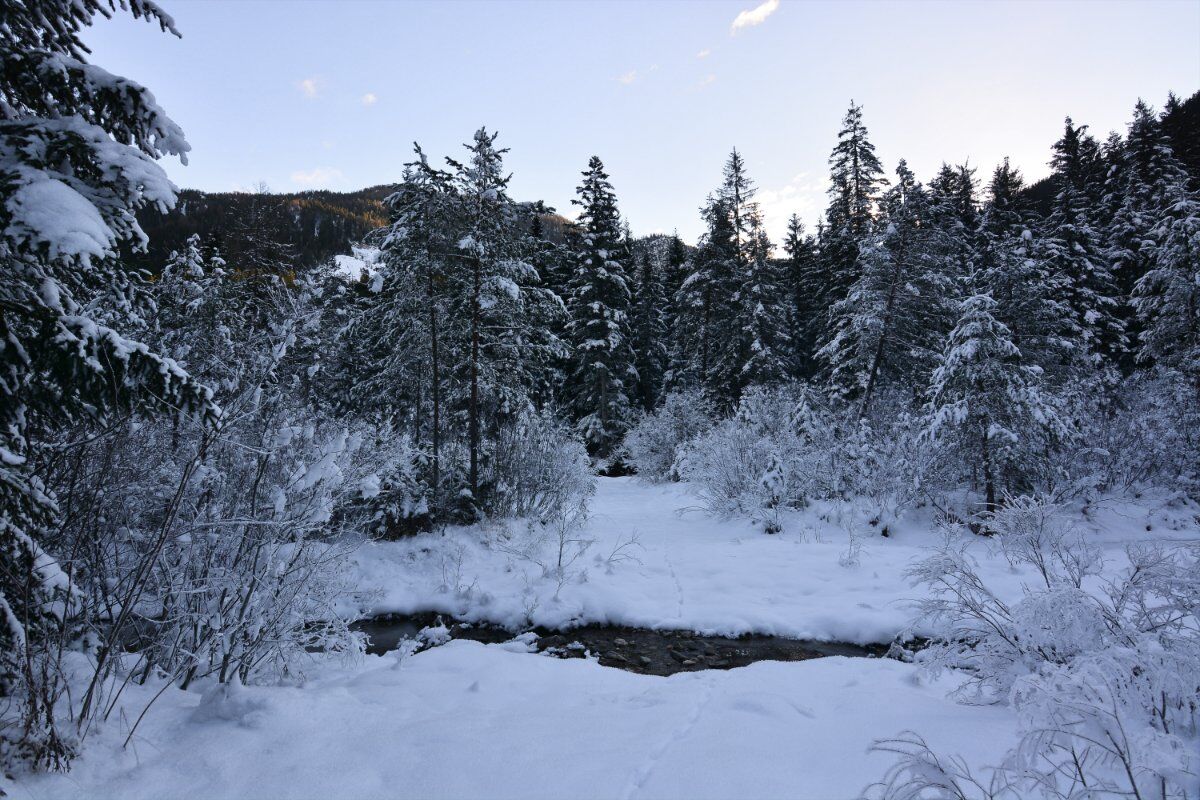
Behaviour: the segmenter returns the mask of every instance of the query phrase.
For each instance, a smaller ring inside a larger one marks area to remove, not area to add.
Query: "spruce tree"
[[[675,340],[677,347],[671,358],[671,386],[678,389],[701,389],[713,399],[728,402],[730,393],[728,357],[733,329],[731,325],[734,285],[738,271],[737,242],[730,212],[724,199],[719,195],[710,196],[703,212],[708,227],[688,262],[688,273],[678,292],[675,305],[677,309]]]
[[[832,276],[842,289],[846,289],[856,276],[857,250],[859,244],[871,230],[874,219],[874,210],[886,181],[883,168],[868,137],[868,132],[862,121],[862,108],[852,102],[844,118],[837,142],[830,156],[830,204],[826,215],[827,229],[827,251],[831,260]]]
[[[843,300],[860,273],[859,252],[874,223],[874,210],[880,198],[881,188],[886,184],[883,168],[875,153],[862,120],[862,108],[851,102],[838,135],[838,141],[829,158],[830,170],[829,204],[826,214],[820,252],[821,270],[826,279],[820,303],[827,308]],[[823,324],[817,335],[818,346],[826,346],[836,334],[828,324]]]
[[[771,257],[772,245],[757,215],[752,222],[750,239],[751,245],[744,281],[739,291],[740,332],[742,359],[737,381],[739,394],[748,387],[780,385],[792,376],[791,299],[785,287],[784,265]]]
[[[999,307],[981,276],[968,276],[965,297],[958,306],[956,320],[938,364],[932,374],[924,425],[925,435],[947,451],[957,453],[963,466],[977,465],[984,492],[984,512],[996,511],[999,497],[1005,490],[1025,490],[1023,472],[1048,445],[1067,432],[1054,405],[1043,392],[1041,369],[1024,361],[1009,329],[998,317]]]
[[[1086,132],[1086,126],[1077,127],[1067,118],[1063,137],[1055,144],[1052,165],[1059,187],[1050,216],[1046,221],[1047,237],[1044,243],[1048,269],[1067,293],[1062,299],[1071,313],[1069,332],[1077,337],[1082,349],[1080,356],[1096,366],[1115,364],[1125,348],[1124,326],[1118,314],[1119,302],[1118,293],[1094,218],[1094,198],[1101,196],[1100,147]]]
[[[72,749],[57,727],[55,701],[61,694],[61,665],[49,663],[48,637],[62,635],[71,640],[72,576],[44,548],[63,511],[37,469],[51,440],[69,425],[106,424],[119,415],[153,412],[197,413],[211,420],[219,413],[208,389],[195,383],[177,364],[120,332],[140,326],[138,281],[115,261],[121,245],[143,250],[147,241],[135,217],[137,210],[152,206],[164,213],[176,203],[175,188],[154,160],[173,154],[185,162],[189,147],[181,131],[144,87],[89,64],[80,33],[97,15],[110,16],[113,5],[99,0],[44,0],[5,5],[0,43],[0,226],[0,438],[0,689],[20,712],[24,752],[37,768],[59,768],[69,760]],[[178,36],[170,17],[151,3],[133,2],[120,7]]]
[[[816,338],[827,310],[820,302],[822,291],[822,278],[818,268],[819,262],[815,239],[805,233],[804,226],[797,214],[793,214],[789,219],[782,247],[787,257],[787,273],[786,278],[791,297],[790,322],[792,345],[792,367],[796,374],[803,377],[810,377],[815,371]]]
[[[1033,218],[1024,201],[1024,182],[1019,172],[1006,159],[994,171],[981,218],[973,261],[996,306],[996,316],[1007,328],[1027,363],[1039,365],[1060,382],[1071,371],[1078,345],[1070,311],[1063,299],[1067,294],[1064,275],[1051,271],[1045,244],[1036,236]]]
[[[825,362],[835,392],[858,400],[860,413],[865,415],[878,385],[882,382],[903,382],[913,388],[931,368],[945,330],[943,299],[953,294],[945,247],[931,222],[930,200],[903,160],[896,169],[897,183],[882,198],[882,218],[876,231],[865,240],[860,254],[861,274],[841,301],[831,308],[834,337],[817,355]]]
[[[1130,347],[1142,362],[1173,351],[1167,332],[1173,330],[1183,335],[1187,328],[1186,282],[1190,263],[1195,264],[1195,250],[1189,253],[1190,201],[1187,173],[1176,159],[1158,117],[1150,106],[1139,100],[1118,158],[1116,186],[1109,186],[1115,211],[1108,226],[1108,252],[1119,287],[1126,298]],[[1172,308],[1171,322],[1156,323],[1155,312]],[[1145,330],[1151,324],[1156,331]],[[1166,245],[1170,253],[1161,252]]]
[[[570,314],[569,335],[573,353],[570,402],[589,450],[597,455],[606,456],[620,440],[629,422],[631,398],[637,388],[638,375],[630,335],[629,313],[631,298],[624,262],[628,257],[615,196],[601,160],[593,155],[577,191],[579,244],[574,275],[570,283],[567,305]]]
[[[662,394],[664,376],[667,368],[666,294],[661,271],[654,268],[654,263],[649,253],[644,252],[637,258],[638,279],[632,314],[632,333],[638,378],[636,396],[637,403],[645,411],[654,410]]]

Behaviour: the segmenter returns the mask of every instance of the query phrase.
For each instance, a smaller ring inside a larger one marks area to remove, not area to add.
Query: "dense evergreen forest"
[[[1127,129],[1104,134],[1069,116],[1047,152],[1053,175],[1029,187],[1009,160],[984,171],[948,163],[929,176],[877,158],[865,108],[851,103],[830,146],[828,208],[814,227],[793,216],[783,242],[769,239],[742,151],[712,166],[713,192],[697,199],[706,230],[698,242],[636,234],[599,154],[578,168],[574,221],[510,192],[504,139],[484,126],[445,159],[415,149],[399,182],[350,193],[177,193],[155,160],[187,153],[187,141],[144,88],[85,63],[79,29],[110,6],[99,0],[46,0],[5,10],[0,91],[0,674],[5,759],[17,769],[65,770],[120,705],[126,687],[238,686],[295,679],[312,653],[360,653],[357,596],[343,570],[360,545],[440,532],[487,531],[509,519],[552,533],[557,557],[537,562],[557,601],[570,580],[598,473],[689,485],[708,514],[748,520],[763,537],[786,532],[796,514],[842,502],[869,509],[842,563],[853,568],[864,536],[883,540],[915,508],[973,536],[1003,539],[1054,504],[1083,504],[1166,489],[1178,504],[1200,500],[1200,95],[1155,106],[1133,97]],[[1008,697],[1018,674],[1058,675],[1058,697],[1090,691],[1080,663],[1122,682],[1116,710],[1085,717],[1105,732],[1136,719],[1151,743],[1071,750],[1071,725],[1025,745],[1028,763],[1075,780],[1113,773],[1121,796],[1195,798],[1199,639],[1195,552],[1127,556],[1136,568],[1093,615],[1078,596],[1089,572],[1080,551],[1059,538],[1037,561],[1062,626],[1026,636],[1024,618],[987,593],[967,562],[947,550],[917,578],[947,589],[925,612],[958,622],[930,639],[926,657]],[[919,738],[891,744],[912,769],[891,775],[891,797],[901,798],[933,754]],[[332,263],[354,245],[378,254],[361,277],[347,276]],[[173,24],[153,3],[129,0],[128,9],[170,32]],[[442,562],[446,593],[476,599],[467,581]],[[1006,772],[1012,781],[1051,786],[1036,766]],[[593,569],[620,566],[623,543]],[[512,560],[534,558],[497,538]]]

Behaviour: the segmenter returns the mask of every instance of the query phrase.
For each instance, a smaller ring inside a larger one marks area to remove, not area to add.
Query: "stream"
[[[534,628],[537,651],[563,658],[582,658],[589,655],[597,657],[601,665],[644,674],[664,676],[680,672],[741,667],[760,661],[799,661],[829,656],[883,657],[890,646],[823,642],[751,634],[738,637],[706,636],[686,630],[662,630],[605,625],[586,625],[562,631]],[[515,638],[512,631],[483,623],[466,623],[432,613],[409,615],[387,614],[361,620],[352,627],[368,636],[367,653],[382,654],[396,649],[403,639],[415,637],[421,629],[444,622],[452,638],[491,643],[507,642]]]

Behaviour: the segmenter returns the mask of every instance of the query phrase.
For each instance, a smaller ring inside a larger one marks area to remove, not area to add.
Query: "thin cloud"
[[[629,85],[635,82],[638,76],[637,70],[631,70],[617,77],[617,80],[624,85]]]
[[[339,169],[319,167],[308,171],[299,170],[292,172],[290,177],[293,183],[304,186],[329,185],[339,182],[344,175]]]
[[[700,51],[696,54],[696,59],[704,59],[711,55],[712,50],[707,48]]]
[[[319,82],[317,78],[306,78],[297,82],[297,86],[304,95],[309,98],[314,98],[318,96],[320,88]]]
[[[361,97],[361,104],[368,107],[373,105],[377,102],[378,98],[374,93],[368,92]]]
[[[709,74],[702,79],[698,84],[698,88],[703,88],[713,83],[717,80],[717,76],[714,74]]]
[[[779,8],[780,0],[767,0],[760,5],[752,9],[740,12],[731,25],[731,35],[736,34],[739,29],[760,25]]]

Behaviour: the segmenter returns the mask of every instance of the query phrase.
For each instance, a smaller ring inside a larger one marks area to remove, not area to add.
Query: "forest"
[[[505,136],[482,126],[445,157],[415,146],[398,182],[359,193],[180,193],[157,160],[188,155],[190,144],[145,87],[91,64],[81,36],[94,17],[127,12],[171,36],[173,20],[147,0],[30,0],[6,5],[0,35],[0,740],[5,793],[23,797],[253,796],[253,784],[200,776],[191,759],[247,779],[268,796],[742,796],[915,798],[1200,798],[1200,96],[1133,99],[1126,129],[1105,135],[1068,116],[1046,152],[1052,176],[1029,186],[1017,164],[946,164],[929,176],[876,157],[867,108],[850,102],[829,151],[827,204],[815,227],[792,215],[783,241],[771,241],[744,152],[710,166],[713,191],[697,200],[703,236],[636,235],[600,153],[561,180],[576,187],[571,210],[511,196]],[[685,774],[744,725],[755,748],[788,741],[819,701],[784,698],[793,685],[833,694],[854,675],[873,688],[831,728],[862,739],[812,780],[748,759],[762,783],[660,784],[673,751],[665,745],[629,782],[587,784],[583,764],[632,769],[654,746],[597,739],[517,721],[530,706],[588,721],[578,727],[625,725],[578,699],[596,691],[632,716],[644,686],[661,710],[691,719],[667,739],[696,744],[676,767]],[[370,739],[334,745],[303,725],[304,707],[337,731],[366,687],[388,699],[396,770],[362,782],[300,784],[247,742],[305,740],[296,764],[323,747],[353,766]],[[649,655],[611,654],[643,631],[847,644],[872,654],[725,667],[699,644],[655,678]],[[483,730],[522,740],[581,782],[532,786],[486,758],[477,781],[423,773],[448,757],[428,740],[470,741]],[[382,654],[362,624],[388,616],[421,621]],[[587,645],[586,626],[617,626],[617,645]],[[447,727],[426,738],[410,702]],[[895,704],[897,720],[870,717],[880,704]]]

